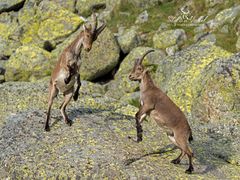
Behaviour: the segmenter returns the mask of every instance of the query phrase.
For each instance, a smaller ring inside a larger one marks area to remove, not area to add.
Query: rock
[[[238,52],[240,49],[240,38],[239,36],[236,43],[236,48]]]
[[[1,83],[5,82],[5,78],[4,75],[0,75],[0,83]]]
[[[232,7],[224,10],[218,13],[214,19],[207,22],[208,26],[211,30],[217,30],[223,26],[223,25],[228,24],[232,24],[237,17],[239,16],[240,12],[240,6],[235,6],[237,7]]]
[[[194,41],[196,42],[205,40],[209,42],[210,43],[215,44],[217,40],[215,34],[211,33],[199,33],[194,36]]]
[[[179,49],[180,48],[176,45],[172,46],[171,46],[167,48],[166,49],[167,56],[168,54],[170,56],[175,54]]]
[[[19,40],[19,31],[18,26],[19,26],[17,22],[16,14],[11,12],[12,13],[4,13],[0,14],[0,54],[0,58],[4,57],[8,58],[21,44]]]
[[[50,60],[51,60],[51,54],[48,52],[35,46],[20,46],[16,51],[10,58],[7,62],[5,66],[6,70],[5,77],[6,81],[31,81],[50,75],[53,64]]]
[[[131,81],[127,78],[132,69],[136,58],[140,57],[144,53],[153,48],[145,47],[137,47],[132,50],[126,57],[121,64],[119,69],[115,76],[113,81],[111,81],[108,85],[108,90],[106,94],[106,95],[114,98],[119,99],[127,93],[131,93],[136,91],[140,85],[136,82]],[[165,54],[160,50],[154,50],[156,51],[146,56],[145,59],[144,63],[147,67],[148,65],[149,70],[153,72],[156,71],[159,62],[158,62],[160,57],[161,58],[165,56]]]
[[[0,75],[4,75],[5,73],[5,67],[6,61],[0,60]]]
[[[0,85],[0,132],[1,136],[0,143],[0,179],[7,179],[12,178],[21,179],[26,177],[32,179],[56,179],[61,178],[65,179],[69,178],[74,179],[82,178],[91,179],[102,179],[106,178],[113,179],[139,179],[161,177],[168,177],[173,180],[179,177],[186,179],[190,176],[184,173],[188,159],[183,158],[183,163],[177,166],[170,163],[170,161],[178,156],[180,151],[174,149],[174,145],[171,144],[163,130],[157,126],[155,122],[151,120],[143,122],[143,141],[140,143],[135,143],[129,136],[132,138],[136,136],[134,115],[138,109],[107,97],[99,97],[93,98],[90,94],[80,97],[78,102],[73,102],[69,104],[67,110],[74,123],[71,127],[67,126],[62,119],[58,107],[62,102],[56,99],[52,110],[51,127],[51,131],[46,133],[43,129],[46,116],[47,88],[47,82],[43,83],[15,82],[16,83],[8,82]],[[239,137],[239,130],[237,125],[233,130],[219,126],[214,126],[210,124],[205,125],[198,123],[190,123],[193,130],[194,140],[191,144],[193,150],[197,157],[194,161],[195,172],[190,177],[194,179],[200,178],[207,179],[221,179],[222,177],[229,179],[239,176]],[[188,122],[192,122],[191,118]]]
[[[45,20],[41,21],[40,26],[38,30],[38,34],[40,38],[46,41],[49,40],[47,41],[55,40],[62,37],[67,36],[76,30],[83,21],[80,17],[63,9],[51,2],[47,1],[42,1],[39,7],[39,9],[41,12],[41,18]]]
[[[227,34],[229,33],[229,26],[228,25],[224,25],[220,30],[220,32]]]
[[[88,16],[92,14],[92,12],[93,12],[100,9],[105,9],[106,7],[106,0],[86,0],[88,1],[84,0],[77,0],[76,6],[76,10],[79,12],[77,13],[85,16]]]
[[[76,11],[75,6],[76,0],[53,0],[54,2],[67,10],[72,12],[75,13]]]
[[[238,124],[240,125],[239,121],[240,117],[240,62],[240,54],[237,54],[229,58],[219,58],[213,61],[207,66],[202,71],[199,77],[194,80],[193,89],[193,96],[196,97],[193,102],[192,109],[192,113],[197,120],[206,121],[210,121],[218,125],[232,126]]]
[[[136,24],[140,24],[144,23],[148,21],[148,15],[149,17],[147,10],[144,11],[140,14],[139,15],[136,20],[135,22]]]
[[[206,67],[208,67],[215,59],[222,58],[227,58],[231,56],[231,53],[220,48],[205,40],[176,53],[174,56],[169,56],[163,59],[159,59],[158,70],[157,68],[155,81],[160,88],[170,96],[173,101],[186,113],[192,113],[193,102],[196,97],[197,99],[198,93],[192,93],[194,92],[199,92],[199,89],[196,88],[196,79],[198,79],[204,71]]]
[[[234,27],[235,32],[238,37],[240,34],[240,17],[235,24]]]
[[[215,20],[220,24],[218,25],[222,25],[226,23],[230,23],[231,24],[240,13],[240,6],[235,6],[237,7],[231,7],[233,8],[226,9],[220,12],[216,15]]]
[[[0,3],[0,13],[8,11],[17,10],[22,7],[25,1],[26,0],[10,0],[12,1],[6,0],[2,0]]]
[[[21,46],[21,43],[18,41],[7,39],[9,38],[4,38],[0,36],[0,42],[1,40],[0,47],[0,58],[6,59],[11,56],[12,52],[13,54],[17,48]]]
[[[211,8],[215,6],[223,3],[225,1],[221,0],[205,0],[205,4],[207,8]]]
[[[116,41],[113,35],[108,28],[105,28],[105,29],[100,35],[97,40],[93,44],[92,49],[89,54],[84,51],[82,53],[82,64],[80,69],[81,73],[81,78],[85,79],[86,80],[93,80],[107,74],[108,73],[115,68],[119,61],[119,55],[120,51]]]
[[[129,93],[120,98],[120,102],[121,101],[128,104],[132,105],[136,107],[139,107],[140,105],[140,91],[136,91],[138,92]]]
[[[173,30],[169,30],[162,32],[158,33],[158,31],[153,37],[153,42],[154,48],[164,49],[171,46],[176,45],[180,46],[184,44],[184,43],[187,39],[187,37],[184,30],[182,29],[177,29]]]
[[[163,24],[162,22],[158,29],[158,32],[162,32],[168,30],[170,28],[169,24],[163,22]]]
[[[37,45],[42,48],[44,48],[50,51],[54,48],[55,44],[60,42],[72,33],[77,30],[77,29],[83,21],[80,17],[54,3],[47,0],[43,0],[38,6],[30,3],[25,6],[19,13],[19,22],[23,29],[22,32],[21,42],[25,45],[32,44]]]
[[[137,8],[145,9],[151,7],[158,5],[161,3],[167,2],[167,0],[133,0],[129,2],[131,3]]]
[[[118,42],[119,45],[121,49],[125,54],[130,52],[131,50],[139,45],[140,41],[140,39],[139,38],[135,27],[130,28],[132,29],[127,30],[121,35],[117,38]]]

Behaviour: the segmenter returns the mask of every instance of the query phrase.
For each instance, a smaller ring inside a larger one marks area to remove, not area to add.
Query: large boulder
[[[16,13],[12,12],[8,13],[1,13],[0,16],[0,55],[0,59],[4,57],[9,57],[21,44],[19,40],[20,29],[18,28],[19,26],[17,21],[17,17]]]
[[[74,13],[76,12],[76,0],[52,0],[57,4],[58,4],[62,7]]]
[[[118,39],[118,43],[121,49],[125,54],[130,52],[133,48],[137,47],[140,43],[140,40],[137,33],[137,28],[135,27],[133,27],[129,29],[124,32],[118,36],[117,41]]]
[[[16,51],[10,58],[7,62],[5,66],[6,69],[5,78],[6,81],[27,81],[34,80],[50,75],[53,64],[51,61],[51,54],[48,52],[36,46],[20,46]]]
[[[240,114],[240,54],[237,54],[229,58],[223,58],[212,61],[209,65],[204,68],[198,78],[195,79],[193,85],[193,94],[194,98],[192,106],[192,113],[196,119],[203,121],[210,121],[213,123],[219,124],[230,125],[239,124]]]
[[[158,33],[160,32],[157,32],[153,37],[153,42],[154,48],[158,48],[163,49],[167,48],[171,46],[177,45],[179,46],[183,45],[187,38],[185,31],[182,29],[177,29],[173,30],[169,30]]]
[[[155,80],[157,83],[171,98],[184,112],[189,113],[192,111],[193,103],[194,99],[198,97],[200,92],[201,95],[200,87],[196,86],[197,82],[196,80],[202,75],[206,67],[208,67],[215,60],[219,58],[227,58],[231,56],[231,53],[206,41],[201,41],[203,42],[198,43],[187,48],[177,53],[173,56],[169,56],[163,60],[159,60],[159,65],[156,74]]]
[[[127,93],[131,93],[136,91],[137,89],[138,91],[139,84],[128,79],[129,74],[131,71],[134,65],[135,59],[142,56],[144,53],[153,48],[145,47],[137,47],[132,50],[126,57],[121,64],[119,69],[116,75],[115,76],[113,81],[108,84],[108,90],[106,94],[107,95],[114,98],[119,99]],[[151,71],[151,72],[155,72],[159,63],[158,60],[166,55],[160,50],[154,50],[156,51],[146,56],[144,62],[143,62],[145,66],[148,66]]]
[[[106,8],[106,0],[86,0],[88,1],[84,0],[77,0],[76,6],[76,10],[77,10],[79,14],[83,15],[88,16],[95,10],[102,9]]]
[[[119,56],[120,50],[115,38],[111,32],[108,28],[105,28],[105,29],[99,36],[97,40],[93,44],[91,51],[88,53],[85,51],[82,52],[82,64],[80,69],[82,78],[88,80],[93,80],[107,74],[108,73],[115,68],[119,61]]]
[[[225,24],[233,24],[236,19],[240,14],[240,5],[232,7],[231,8],[225,9],[219,12],[215,17],[204,24],[200,25],[200,26],[195,28],[195,32],[201,32],[207,30],[208,32],[210,28],[211,31],[216,31],[221,29]]]
[[[56,43],[58,43],[62,41],[68,36],[72,33],[77,30],[77,29],[83,21],[80,17],[69,11],[63,8],[59,5],[51,1],[44,0],[37,6],[31,3],[27,3],[21,11],[19,11],[19,22],[22,27],[22,31],[21,42],[24,44],[34,44],[44,48],[50,50],[54,47]]]

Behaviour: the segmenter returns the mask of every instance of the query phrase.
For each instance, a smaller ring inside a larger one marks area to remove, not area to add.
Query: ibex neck
[[[142,77],[140,86],[140,90],[143,91],[147,90],[149,87],[153,87],[154,85],[153,81],[148,71],[144,72],[144,73]]]
[[[80,52],[81,54],[82,47],[83,45],[82,44],[83,40],[82,31],[78,36],[72,43],[71,46],[70,44],[73,53],[77,56],[79,56]]]

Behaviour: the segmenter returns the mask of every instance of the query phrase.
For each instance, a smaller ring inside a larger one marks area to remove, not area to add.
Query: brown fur
[[[50,82],[49,87],[49,95],[48,106],[47,117],[45,125],[45,130],[48,131],[50,130],[49,123],[51,107],[54,99],[57,95],[59,91],[63,93],[64,97],[64,101],[60,107],[62,116],[67,124],[71,126],[72,122],[68,117],[65,111],[67,105],[70,101],[72,97],[75,101],[78,99],[80,86],[81,86],[79,70],[81,62],[81,56],[80,58],[82,48],[88,52],[91,50],[93,42],[96,40],[98,35],[103,31],[107,24],[103,24],[101,27],[97,28],[97,19],[95,14],[93,14],[94,24],[87,27],[83,24],[84,30],[80,32],[76,39],[66,48],[64,50],[60,56],[56,65],[52,73]],[[76,89],[73,87],[76,83]]]
[[[140,89],[141,105],[138,112],[136,113],[137,141],[142,141],[142,128],[141,124],[143,120],[147,115],[156,121],[158,125],[166,129],[169,138],[176,146],[180,148],[181,152],[178,158],[172,160],[172,163],[177,164],[179,163],[186,153],[189,159],[189,167],[186,171],[186,173],[191,173],[193,170],[192,160],[193,154],[191,149],[188,145],[188,140],[192,140],[192,136],[191,129],[186,118],[184,114],[176,104],[160,89],[156,87],[148,71],[143,68],[142,62],[143,58],[149,53],[154,50],[150,50],[144,54],[144,55],[141,59],[137,59],[134,66],[132,71],[129,76],[129,79],[133,81],[140,81]]]

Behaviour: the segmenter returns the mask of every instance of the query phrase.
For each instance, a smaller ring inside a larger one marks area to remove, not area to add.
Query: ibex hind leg
[[[79,95],[79,91],[81,86],[80,76],[78,73],[77,78],[77,82],[76,80],[77,86],[77,87],[75,91],[74,92],[73,97],[74,101],[77,101]]]
[[[66,123],[67,124],[70,126],[72,125],[72,122],[68,117],[66,113],[66,107],[70,101],[73,95],[73,88],[70,89],[70,90],[64,93],[64,102],[62,104],[61,109],[61,113],[64,119],[64,120]]]
[[[53,103],[54,98],[56,97],[58,93],[58,90],[55,85],[56,84],[52,84],[52,82],[50,82],[49,87],[49,91],[48,106],[47,117],[45,125],[45,129],[46,131],[50,131],[50,128],[49,123],[51,111],[51,107]]]
[[[181,149],[179,144],[177,143],[175,139],[174,134],[173,132],[167,132],[168,137],[172,142],[173,143],[178,147],[180,148],[181,152],[179,156],[175,159],[174,159],[170,162],[174,164],[179,164],[184,156],[185,156],[186,153]]]
[[[187,141],[188,143],[188,139],[183,136],[175,136],[175,138],[178,145],[179,143],[179,148],[184,152],[182,153],[187,154],[189,161],[189,166],[187,170],[186,169],[185,173],[191,174],[194,170],[192,162],[193,154],[191,148],[189,147]]]

